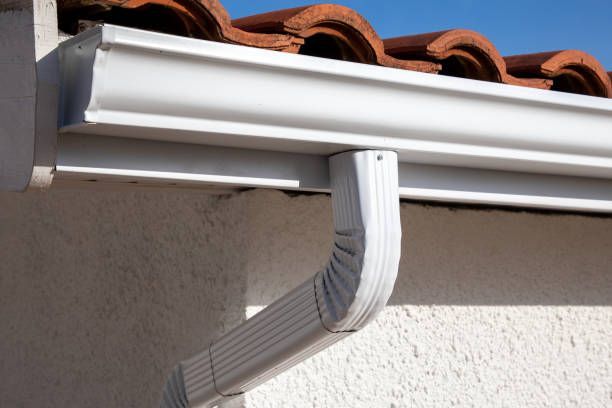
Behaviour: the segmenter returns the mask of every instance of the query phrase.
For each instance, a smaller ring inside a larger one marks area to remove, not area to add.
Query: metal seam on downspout
[[[383,309],[393,289],[399,265],[401,237],[399,209],[397,153],[389,151],[363,150],[342,153],[329,158],[335,234],[332,254],[326,267],[313,277],[213,343],[205,350],[178,365],[166,383],[161,404],[161,408],[210,407],[241,394],[272,378],[365,326]]]

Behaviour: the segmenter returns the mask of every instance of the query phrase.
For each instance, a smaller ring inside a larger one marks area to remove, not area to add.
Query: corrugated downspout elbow
[[[365,326],[382,310],[391,294],[397,276],[400,254],[401,232],[399,206],[397,156],[395,152],[367,150],[343,153],[330,157],[330,170],[335,237],[331,258],[325,268],[313,277],[213,343],[205,350],[178,365],[166,383],[161,408],[210,407],[241,394],[272,378]]]

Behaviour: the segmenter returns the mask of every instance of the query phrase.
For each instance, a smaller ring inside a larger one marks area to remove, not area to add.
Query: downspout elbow
[[[333,156],[330,160],[330,171],[332,182],[332,202],[334,218],[335,236],[332,254],[326,268],[316,275],[317,297],[322,324],[331,332],[350,332],[359,330],[369,323],[384,307],[393,289],[397,274],[400,254],[401,236],[397,174],[397,158],[395,152],[362,151]]]
[[[341,153],[330,158],[330,172],[335,235],[332,254],[325,268],[313,277],[210,345],[207,349],[178,365],[166,383],[161,408],[211,407],[247,391],[268,380],[367,325],[384,307],[393,289],[399,265],[401,238],[399,207],[397,157],[396,152],[367,150]]]

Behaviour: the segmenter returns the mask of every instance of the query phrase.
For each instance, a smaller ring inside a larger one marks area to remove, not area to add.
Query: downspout
[[[161,404],[161,408],[211,407],[251,389],[323,350],[369,323],[384,307],[392,292],[399,266],[401,235],[399,207],[397,153],[389,151],[364,150],[347,152],[335,155],[329,159],[335,236],[332,254],[327,266],[313,277],[210,345],[207,349],[179,364],[166,383]]]

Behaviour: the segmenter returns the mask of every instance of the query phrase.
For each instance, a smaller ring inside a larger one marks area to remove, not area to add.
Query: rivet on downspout
[[[384,307],[393,289],[399,266],[401,235],[399,207],[397,153],[389,151],[362,150],[338,154],[329,158],[335,236],[331,257],[325,268],[313,277],[213,343],[203,351],[179,364],[172,373],[164,389],[161,408],[211,407],[248,391],[323,350],[369,323]]]

